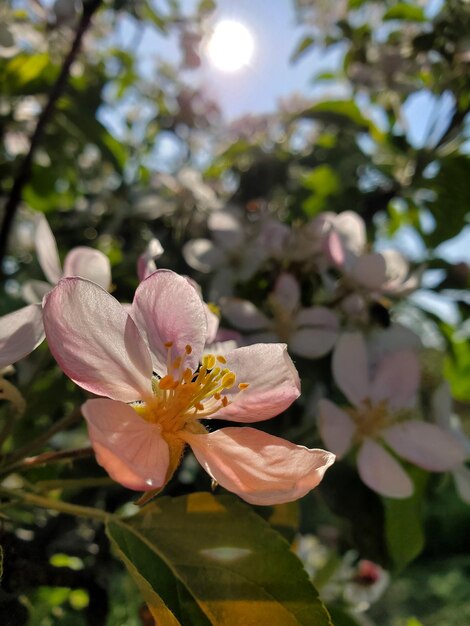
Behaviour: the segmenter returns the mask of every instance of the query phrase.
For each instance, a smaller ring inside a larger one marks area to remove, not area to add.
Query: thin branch
[[[55,106],[67,83],[71,67],[79,52],[84,34],[90,26],[92,17],[99,7],[103,0],[86,0],[83,4],[83,12],[78,25],[74,40],[68,53],[64,60],[59,76],[51,89],[47,103],[38,119],[36,127],[31,138],[29,150],[24,159],[15,178],[10,194],[4,208],[4,212],[2,224],[0,231],[0,275],[3,275],[2,262],[6,252],[9,237],[13,224],[16,212],[22,199],[23,189],[29,180],[34,156],[43,135],[46,126],[54,111]]]
[[[16,467],[18,461],[22,460],[29,455],[39,449],[44,445],[57,433],[67,428],[76,422],[80,418],[81,414],[80,408],[76,408],[71,414],[57,421],[47,430],[21,448],[16,451],[6,459],[6,465],[0,467],[0,473],[4,474],[6,472],[10,471],[10,467]]]
[[[110,513],[99,509],[77,505],[25,492],[19,489],[8,489],[0,486],[0,495],[12,501],[19,501],[34,506],[76,516],[100,520],[100,521],[105,522],[114,516]]]
[[[92,456],[94,452],[91,447],[82,448],[53,452],[46,452],[33,457],[24,458],[23,460],[10,464],[4,468],[0,468],[1,474],[17,471],[27,470],[33,467],[48,465],[52,463],[68,462],[87,457]]]

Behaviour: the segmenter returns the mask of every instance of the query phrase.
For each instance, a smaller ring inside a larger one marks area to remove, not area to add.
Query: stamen
[[[215,366],[216,360],[215,356],[211,354],[206,354],[202,359],[202,363],[204,367],[208,370],[212,370]]]
[[[226,364],[227,362],[224,356],[220,355],[219,354],[216,358],[218,359],[216,360],[223,364]]]
[[[222,406],[224,407],[228,406],[229,402],[228,398],[225,395],[222,399]]]
[[[238,387],[241,391],[247,389],[249,386],[249,384],[247,383],[239,383]]]
[[[182,363],[182,359],[183,360],[181,356],[177,356],[179,357],[175,358],[172,364],[173,369],[179,369]]]
[[[168,349],[172,347],[173,346],[173,342],[171,341],[164,343],[164,347]]]
[[[187,355],[190,355],[192,352],[192,348],[189,344],[185,346],[185,351]]]
[[[158,384],[159,388],[163,390],[167,390],[171,389],[176,381],[173,378],[170,374],[167,374],[160,380]]]
[[[232,387],[235,384],[236,380],[236,375],[232,372],[229,371],[222,377],[221,384],[224,388],[228,389]]]

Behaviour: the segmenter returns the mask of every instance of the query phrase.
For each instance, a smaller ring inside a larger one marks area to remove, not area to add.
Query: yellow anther
[[[224,356],[220,355],[217,356],[217,361],[223,364],[226,364],[227,362]]]
[[[220,308],[215,304],[211,302],[209,302],[208,305],[209,310],[220,318],[221,317]]]
[[[171,341],[164,343],[164,347],[168,349],[172,347],[173,346],[173,342]]]
[[[232,387],[235,384],[236,380],[236,375],[232,372],[228,371],[222,378],[221,383],[222,386],[227,389]]]
[[[215,366],[216,360],[215,356],[211,354],[206,354],[202,359],[202,363],[207,370],[211,370]]]
[[[192,348],[189,344],[185,346],[185,351],[187,355],[190,355],[192,352]]]
[[[178,356],[180,357],[175,358],[172,364],[172,367],[175,369],[179,369],[182,363],[182,357]]]
[[[225,395],[222,399],[222,406],[225,407],[229,404],[229,401],[227,397]]]
[[[172,376],[168,374],[167,374],[160,380],[158,385],[160,389],[164,390],[168,390],[172,388],[175,382]]]
[[[239,383],[238,388],[241,390],[247,389],[249,386],[249,384],[247,383]]]

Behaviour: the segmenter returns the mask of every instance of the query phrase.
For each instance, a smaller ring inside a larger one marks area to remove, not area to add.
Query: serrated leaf
[[[268,623],[272,626],[332,626],[332,622],[300,562],[291,551],[288,543],[246,505],[229,496],[214,496],[205,492],[177,498],[160,498],[133,517],[125,520],[111,520],[107,527],[108,534],[119,554],[132,564],[131,575],[136,571],[162,600],[174,616],[180,619],[184,612],[178,596],[178,588],[183,589],[195,602],[190,608],[200,610],[208,623],[227,626],[255,626]],[[191,624],[203,623],[192,620]]]

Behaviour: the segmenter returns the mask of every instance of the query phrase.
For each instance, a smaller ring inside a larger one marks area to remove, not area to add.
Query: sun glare
[[[207,57],[212,65],[218,69],[225,72],[233,72],[238,71],[248,66],[253,56],[254,50],[254,40],[252,35],[248,29],[241,23],[233,20],[225,20],[217,23],[214,28],[207,43],[206,50]]]

